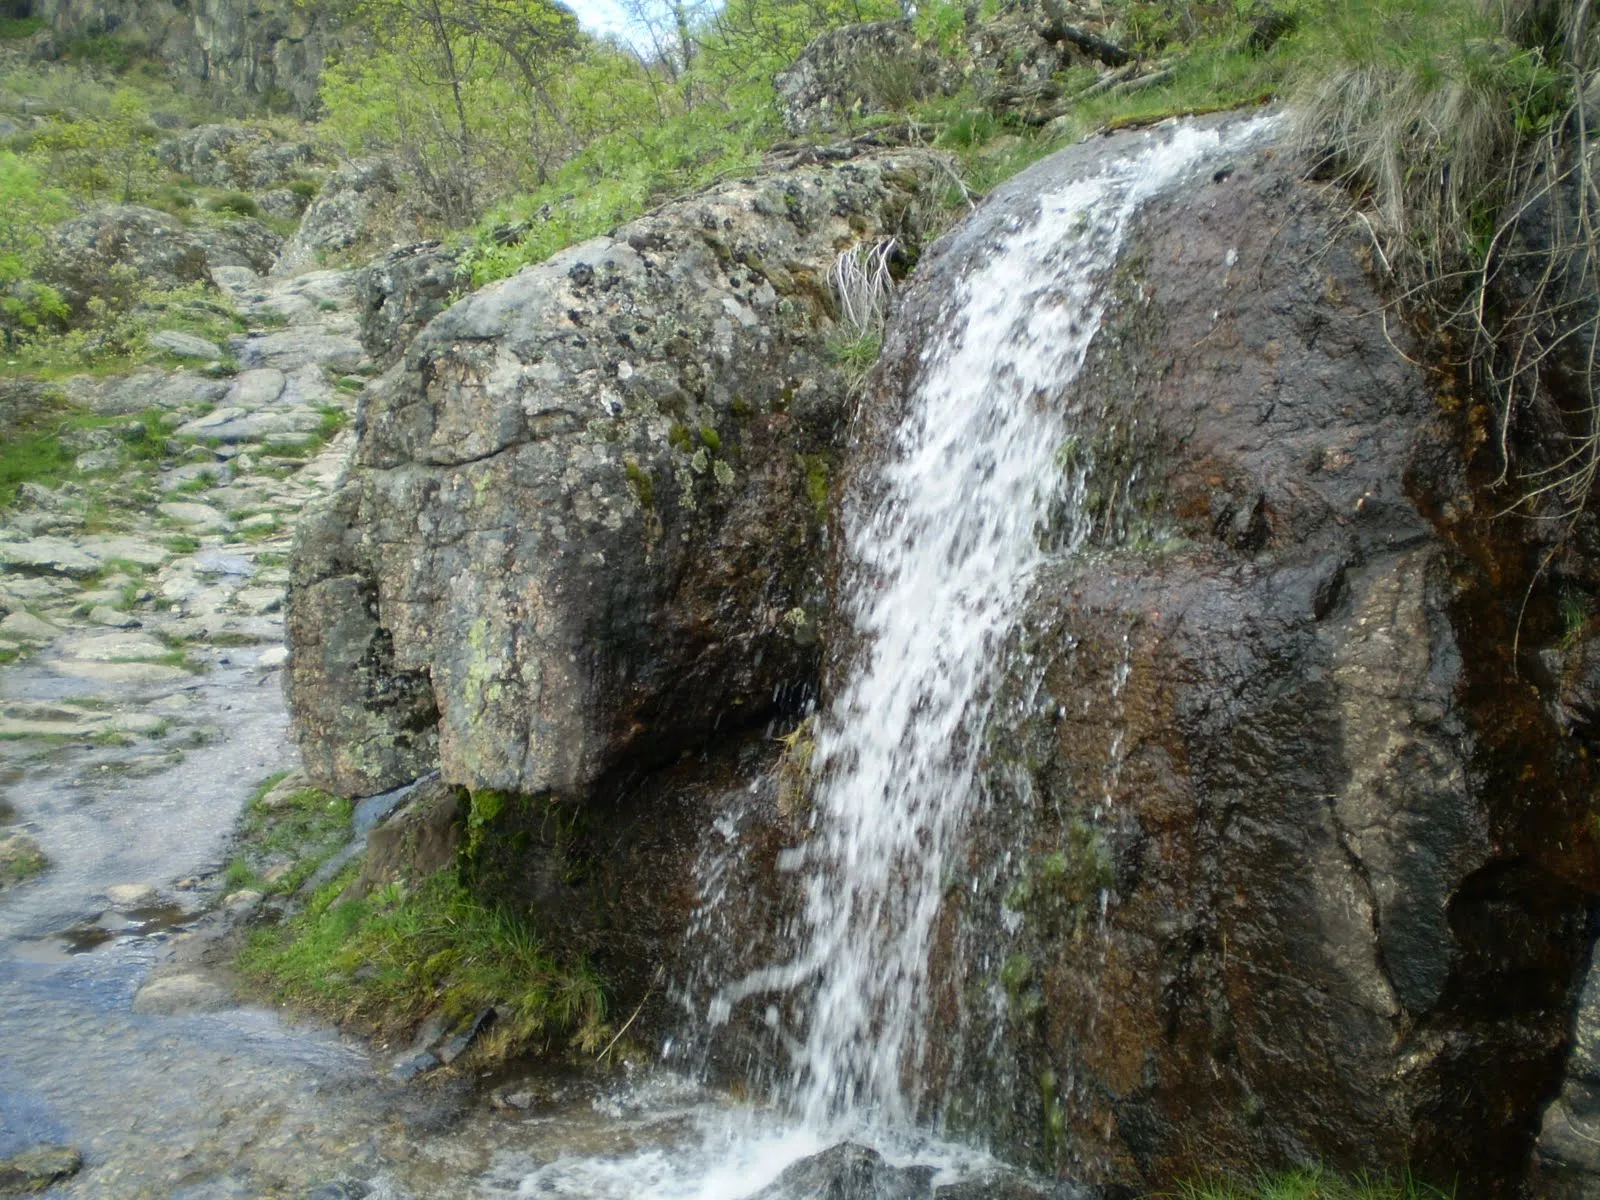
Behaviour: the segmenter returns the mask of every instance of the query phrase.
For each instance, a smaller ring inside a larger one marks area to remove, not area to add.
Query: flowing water
[[[1146,200],[1258,135],[1262,122],[1157,130],[1097,171],[989,220],[981,258],[952,293],[922,352],[915,386],[875,473],[847,503],[845,611],[855,628],[854,670],[819,722],[812,834],[786,858],[805,884],[793,957],[713,988],[702,1014],[710,1038],[740,1005],[764,1008],[791,1060],[763,1105],[735,1104],[667,1073],[606,1097],[573,1088],[541,1103],[442,1119],[383,1076],[362,1047],[249,1008],[140,1016],[129,1004],[150,964],[202,904],[173,882],[214,869],[251,781],[289,759],[266,646],[212,651],[212,673],[140,703],[182,728],[214,710],[207,732],[183,754],[16,743],[5,757],[13,806],[57,861],[51,873],[0,900],[0,1155],[34,1140],[70,1140],[87,1149],[90,1167],[62,1193],[84,1197],[300,1195],[319,1180],[360,1176],[377,1196],[517,1196],[737,1200],[764,1188],[792,1161],[846,1139],[870,1142],[892,1163],[930,1165],[941,1182],[990,1168],[982,1151],[941,1142],[930,1116],[939,1081],[926,1078],[928,963],[941,896],[960,864],[964,819],[980,798],[977,769],[996,659],[1041,560],[1082,544],[1081,467],[1061,460],[1076,378],[1101,321],[1106,283],[1131,219]],[[58,671],[11,667],[0,680],[0,699],[60,707]],[[151,882],[163,906],[121,911],[105,900],[109,884]],[[721,894],[713,864],[704,885],[708,915]]]

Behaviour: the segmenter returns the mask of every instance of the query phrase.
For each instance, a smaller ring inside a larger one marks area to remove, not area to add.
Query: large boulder
[[[52,233],[40,277],[57,288],[74,311],[82,311],[93,297],[124,303],[143,289],[171,289],[197,282],[211,282],[205,247],[180,221],[165,213],[137,206],[106,206],[63,224]]]
[[[952,1123],[1073,1178],[1147,1192],[1208,1170],[1310,1165],[1413,1170],[1474,1195],[1514,1195],[1525,1175],[1542,1104],[1560,1082],[1596,883],[1589,748],[1530,677],[1531,654],[1552,634],[1538,548],[1493,520],[1505,503],[1475,488],[1485,409],[1409,358],[1336,202],[1304,183],[1270,151],[1244,153],[1143,208],[1105,284],[1108,311],[1076,384],[1040,398],[1065,414],[1061,455],[1089,543],[1048,559],[1002,661],[981,761],[986,801],[972,814],[936,930],[923,1082]],[[931,332],[1004,232],[1035,220],[1041,195],[1099,170],[1126,138],[1075,146],[1018,177],[925,258],[896,316],[863,412],[854,488],[871,488],[872,470],[927,366]]]
[[[236,218],[215,224],[193,227],[192,237],[203,247],[209,267],[247,267],[258,273],[266,273],[278,259],[284,240],[263,222],[252,218]]]
[[[470,274],[461,262],[460,251],[448,249],[435,240],[394,249],[359,271],[356,282],[356,300],[362,345],[374,362],[385,366],[399,358],[420,329],[470,286]]]
[[[829,458],[841,425],[848,382],[825,348],[833,323],[825,273],[842,248],[893,233],[914,243],[917,196],[941,171],[933,155],[911,151],[757,175],[675,203],[472,294],[432,320],[382,382],[363,396],[354,471],[335,499],[300,523],[286,618],[292,651],[285,679],[306,764],[319,785],[345,793],[379,791],[433,764],[420,727],[429,704],[438,707],[438,759],[446,783],[511,793],[585,796],[608,771],[665,762],[714,735],[759,723],[781,705],[795,703],[816,669],[815,624],[823,594],[820,550]]]

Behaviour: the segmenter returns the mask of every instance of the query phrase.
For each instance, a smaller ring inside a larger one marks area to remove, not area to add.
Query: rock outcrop
[[[191,283],[211,281],[205,246],[175,218],[155,210],[130,205],[104,207],[60,225],[52,234],[42,272],[43,279],[57,288],[74,311],[81,311],[92,297],[113,298],[131,295],[142,289],[172,289]]]
[[[374,218],[386,205],[393,203],[399,192],[398,174],[393,163],[383,158],[346,165],[332,174],[306,210],[298,228],[286,244],[274,270],[279,275],[292,275],[314,266],[329,253],[348,249],[367,233]]]
[[[157,155],[164,166],[189,176],[203,186],[250,190],[269,189],[293,180],[314,162],[314,149],[309,142],[285,142],[277,140],[261,130],[232,125],[210,124],[190,129],[158,146]]]
[[[330,504],[301,523],[288,618],[293,651],[286,680],[308,769],[318,784],[349,795],[383,790],[432,766],[437,709],[437,758],[446,782],[481,791],[583,798],[610,772],[646,769],[724,732],[751,726],[798,697],[816,674],[816,620],[823,600],[821,538],[830,457],[841,429],[848,383],[826,352],[833,321],[825,274],[837,253],[861,240],[896,234],[915,244],[918,195],[941,171],[932,155],[908,151],[757,175],[675,203],[469,296],[433,319],[361,405],[355,470]]]
[[[1562,631],[1536,542],[1492,519],[1506,506],[1482,460],[1487,408],[1404,342],[1333,202],[1269,150],[1248,152],[1146,207],[1127,235],[1083,375],[1044,402],[1067,414],[1060,459],[1089,541],[1045,567],[1004,656],[982,762],[988,801],[971,816],[962,886],[946,892],[932,966],[927,1105],[1020,1158],[1087,1184],[1145,1192],[1214,1168],[1409,1166],[1473,1195],[1510,1195],[1526,1181],[1543,1105],[1561,1088],[1600,871],[1592,821],[1589,651]],[[396,252],[361,283],[368,353],[404,353],[362,398],[352,472],[297,533],[287,614],[294,727],[315,784],[350,796],[380,792],[437,766],[459,795],[459,854],[475,886],[551,915],[627,996],[645,994],[663,941],[687,929],[696,831],[748,790],[750,825],[727,824],[729,871],[773,938],[798,899],[774,865],[801,830],[760,729],[812,697],[829,620],[828,520],[863,489],[924,366],[924,335],[1015,215],[1122,153],[1135,133],[1073,147],[1012,181],[919,264],[845,447],[849,387],[826,350],[835,319],[825,273],[839,251],[893,234],[918,247],[917,197],[943,170],[924,152],[890,152],[766,173],[683,199],[434,312],[457,278],[431,246]],[[1578,1145],[1597,1084],[1582,1047],[1545,1127],[1545,1174],[1586,1187]],[[739,1002],[724,1033],[745,1065],[758,1045],[765,997]],[[852,648],[836,641],[828,669],[844,672]]]
[[[1320,1162],[1348,1169],[1406,1165],[1477,1195],[1511,1195],[1525,1174],[1541,1105],[1560,1079],[1573,993],[1587,950],[1587,899],[1597,885],[1586,748],[1569,736],[1514,657],[1518,616],[1539,556],[1491,520],[1503,505],[1474,486],[1473,429],[1484,411],[1395,348],[1359,242],[1342,231],[1335,207],[1269,152],[1249,155],[1144,209],[1122,249],[1108,312],[1078,383],[1047,401],[1071,415],[1059,461],[1076,484],[1091,543],[1047,567],[1010,649],[984,758],[989,801],[971,822],[967,886],[948,891],[935,958],[935,1077],[951,1118],[1072,1177],[1147,1190],[1203,1170]],[[1069,149],[1014,180],[924,261],[892,328],[868,398],[861,464],[870,462],[923,369],[922,336],[1013,214],[1097,166],[1116,140]]]
[[[203,82],[223,95],[290,108],[305,116],[313,113],[323,62],[337,35],[328,9],[278,0],[249,4],[226,0],[34,0],[32,14],[50,20],[52,42],[63,47],[76,38],[108,34],[133,37],[181,75]]]
[[[959,73],[935,48],[920,41],[908,25],[898,21],[880,21],[851,25],[814,38],[794,64],[774,79],[784,126],[792,135],[837,131],[853,120],[879,112],[903,108],[915,101],[954,90],[961,82]]]

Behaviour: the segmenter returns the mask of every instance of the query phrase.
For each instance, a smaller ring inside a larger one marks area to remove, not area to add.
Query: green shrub
[[[213,198],[208,205],[211,211],[229,213],[245,217],[259,217],[261,210],[255,198],[248,193],[237,191],[230,191]]]
[[[58,291],[32,278],[50,225],[70,212],[65,196],[57,190],[44,185],[36,168],[9,151],[0,151],[0,336],[7,351],[13,350],[19,341],[64,324],[68,311]]]
[[[48,22],[40,17],[0,17],[0,40],[15,40],[29,38],[48,27]]]

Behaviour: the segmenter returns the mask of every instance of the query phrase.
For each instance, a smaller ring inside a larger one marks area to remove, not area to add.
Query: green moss
[[[822,454],[800,455],[800,464],[804,472],[806,492],[815,513],[819,519],[826,519],[830,495],[829,474],[830,466],[828,457]]]
[[[647,469],[642,467],[636,462],[629,460],[624,465],[625,474],[637,501],[643,510],[652,511],[655,505],[655,487],[653,477]]]
[[[674,422],[669,429],[668,436],[669,445],[685,453],[690,453],[693,445],[691,432],[687,425],[680,422]]]
[[[287,776],[281,771],[262,780],[247,803],[225,881],[230,890],[248,886],[267,892],[293,893],[330,857],[345,846],[350,837],[352,806],[350,801],[313,788],[300,788],[278,799],[270,809],[264,803],[265,798]],[[285,866],[268,885],[263,877],[269,870]]]
[[[2,17],[0,21],[0,40],[16,40],[30,37],[46,28],[48,24],[43,17]]]
[[[1018,993],[1033,981],[1034,967],[1032,959],[1025,954],[1015,953],[1007,957],[1002,967],[1000,976],[1002,984],[1009,993]]]
[[[713,453],[720,452],[722,445],[721,439],[714,427],[708,425],[700,426],[699,434],[701,442]]]

